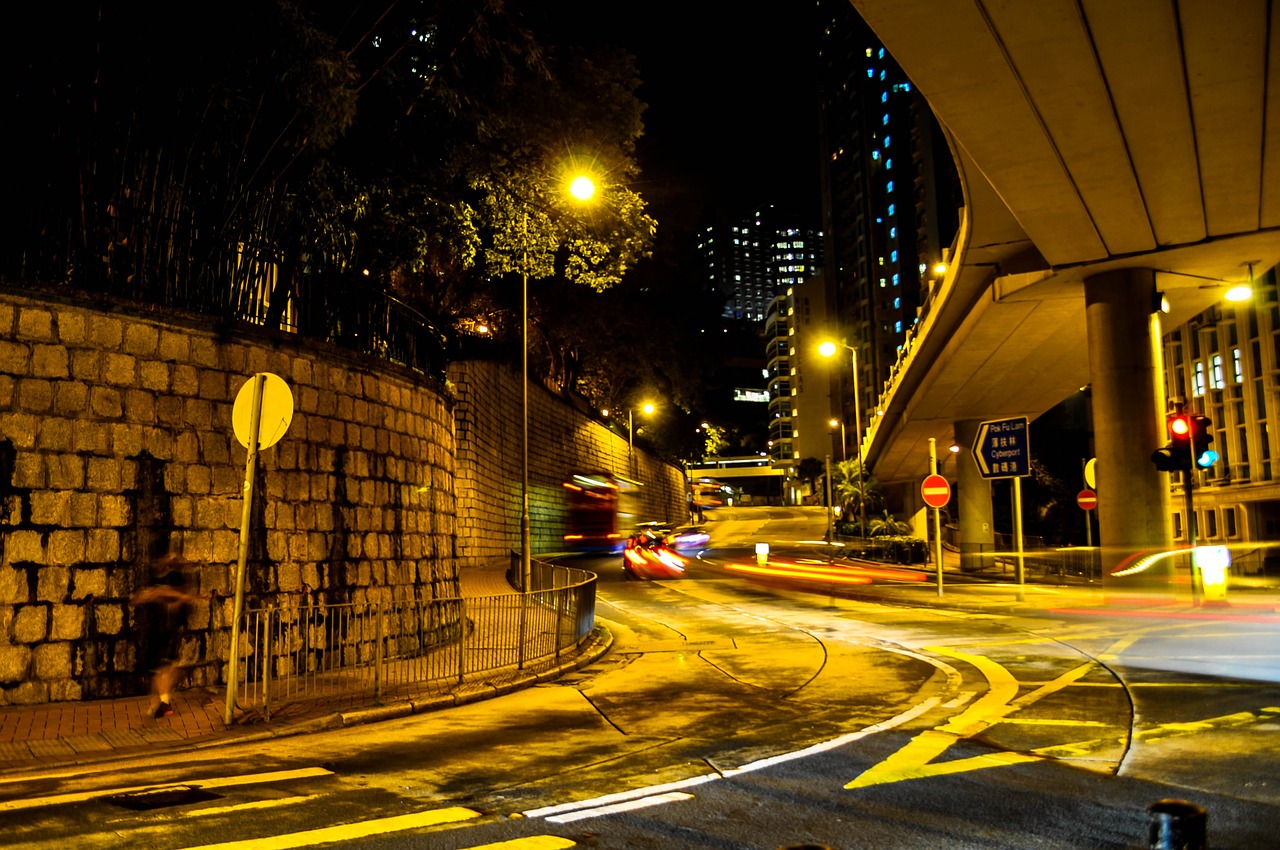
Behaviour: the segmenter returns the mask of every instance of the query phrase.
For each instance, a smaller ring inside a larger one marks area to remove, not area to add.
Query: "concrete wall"
[[[142,640],[139,611],[129,598],[149,583],[151,560],[170,550],[193,562],[194,604],[181,652],[195,686],[224,682],[239,544],[246,451],[233,435],[232,410],[238,389],[259,370],[279,375],[291,388],[295,412],[285,437],[259,454],[247,575],[247,606],[456,597],[460,567],[504,561],[519,544],[520,388],[518,369],[487,362],[457,363],[449,372],[457,398],[448,387],[380,360],[242,326],[216,328],[207,318],[168,311],[128,311],[117,305],[0,290],[0,704],[86,699],[147,692],[149,673],[139,662]],[[627,442],[551,392],[531,386],[531,511],[535,552],[559,551],[564,530],[562,480],[571,469],[601,469],[627,474]],[[685,501],[681,471],[637,451],[632,476],[644,481],[645,508],[655,518],[682,519]]]
[[[456,399],[459,560],[463,567],[498,562],[520,547],[521,388],[519,370],[494,362],[470,361],[451,364],[448,374]],[[566,518],[563,483],[573,471],[606,471],[640,480],[644,518],[681,523],[687,521],[686,483],[682,469],[654,458],[639,445],[629,463],[627,439],[606,428],[601,422],[535,383],[530,385],[529,487],[532,546],[534,553],[562,552]]]

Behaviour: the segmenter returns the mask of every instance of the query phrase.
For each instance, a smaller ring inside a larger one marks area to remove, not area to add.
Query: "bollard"
[[[1206,850],[1206,837],[1207,815],[1206,810],[1194,804],[1179,799],[1162,799],[1148,806],[1149,820],[1149,850]]]

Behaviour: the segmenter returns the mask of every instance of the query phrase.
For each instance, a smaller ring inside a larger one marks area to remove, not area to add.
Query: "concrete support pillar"
[[[1154,309],[1155,291],[1154,272],[1145,268],[1107,272],[1085,280],[1086,313],[1092,390],[1092,415],[1096,450],[1099,534],[1104,577],[1136,552],[1172,548],[1171,503],[1168,476],[1156,470],[1149,455],[1164,442],[1165,403],[1162,367],[1160,313]],[[1134,578],[1140,581],[1168,580],[1168,571]]]
[[[993,513],[990,481],[982,477],[971,450],[981,423],[979,420],[967,420],[954,423],[956,443],[962,450],[956,455],[957,467],[956,508],[958,512],[960,544],[960,566],[962,571],[975,571],[992,565],[991,553],[994,549]]]

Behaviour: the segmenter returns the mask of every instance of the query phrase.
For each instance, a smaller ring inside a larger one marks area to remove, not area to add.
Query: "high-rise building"
[[[725,299],[724,317],[764,323],[771,301],[790,286],[819,271],[822,261],[822,234],[799,222],[789,221],[772,205],[758,207],[751,215],[727,225],[709,225],[701,235],[698,246],[704,261],[708,281],[720,291]]]
[[[876,404],[906,336],[916,320],[937,263],[944,261],[959,222],[954,199],[958,183],[950,153],[926,102],[847,1],[819,0],[819,61],[821,172],[825,272],[833,292],[841,337],[857,351],[858,375],[842,395],[849,422],[856,408],[863,419],[847,437],[858,440],[877,409]],[[861,397],[855,406],[851,388],[856,385]]]
[[[1189,474],[1193,479],[1191,508],[1196,520],[1197,544],[1230,546],[1235,564],[1245,574],[1280,566],[1280,553],[1266,546],[1249,547],[1248,542],[1280,540],[1280,428],[1273,427],[1280,419],[1280,306],[1274,269],[1253,285],[1253,296],[1246,302],[1226,302],[1165,333],[1163,340],[1166,394],[1171,403],[1182,402],[1185,411],[1207,416],[1212,422],[1210,448],[1218,453],[1218,460],[1207,469]],[[1174,490],[1174,537],[1181,543],[1188,542],[1191,530],[1185,490],[1186,472],[1170,474]]]

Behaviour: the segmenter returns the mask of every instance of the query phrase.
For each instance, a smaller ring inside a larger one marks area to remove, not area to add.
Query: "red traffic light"
[[[1184,437],[1190,433],[1191,429],[1190,417],[1182,414],[1173,414],[1168,417],[1167,424],[1168,430],[1171,436],[1175,437]]]

